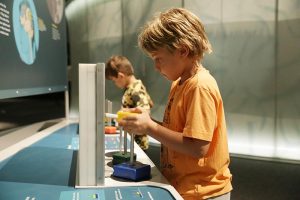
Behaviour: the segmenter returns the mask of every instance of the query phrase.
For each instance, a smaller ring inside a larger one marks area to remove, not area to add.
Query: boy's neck
[[[197,63],[194,63],[191,65],[192,66],[188,68],[187,73],[183,76],[181,78],[179,82],[179,86],[180,85],[185,82],[185,81],[191,77],[193,77],[197,72],[197,71],[203,67],[201,63],[195,62]]]
[[[135,82],[137,80],[134,75],[130,75],[132,76],[128,76],[127,79],[126,84],[127,82],[126,87],[126,88],[131,84]]]

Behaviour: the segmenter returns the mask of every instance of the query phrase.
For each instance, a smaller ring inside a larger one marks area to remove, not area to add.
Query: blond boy
[[[205,53],[211,53],[211,46],[206,35],[204,28],[198,17],[186,9],[178,8],[174,8],[161,13],[144,26],[139,36],[139,46],[153,59],[155,67],[163,76],[172,81],[172,85],[170,91],[163,121],[162,123],[156,121],[151,118],[148,113],[140,109],[133,109],[130,111],[142,113],[140,115],[127,117],[120,123],[126,130],[143,134],[148,134],[161,142],[162,146],[161,157],[161,168],[162,172],[169,181],[185,199],[213,199],[226,200],[230,199],[230,191],[232,190],[231,179],[232,176],[229,169],[229,157],[226,127],[223,104],[219,89],[215,80],[206,69],[202,66],[201,62]]]

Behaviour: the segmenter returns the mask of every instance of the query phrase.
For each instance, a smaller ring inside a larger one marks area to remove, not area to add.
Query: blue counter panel
[[[33,146],[47,147],[56,148],[70,149],[77,150],[79,149],[79,141],[78,128],[78,124],[72,124],[68,126],[58,130],[46,137],[32,145]],[[112,135],[106,134],[105,137],[105,149],[108,150],[119,150],[119,144],[120,140],[118,134],[114,134]],[[127,140],[127,146],[129,150],[130,144],[130,139]]]
[[[60,129],[56,131],[50,135],[46,137],[32,145],[33,146],[39,146],[55,148],[72,149],[78,149],[78,144],[77,146],[72,148],[72,141],[74,141],[74,139],[78,141],[79,140],[78,129],[78,124],[70,124],[70,125]]]
[[[15,200],[80,200],[118,200],[116,199],[129,200],[174,200],[171,194],[166,190],[162,188],[149,186],[118,187],[95,189],[76,189],[72,187],[50,185],[34,184],[25,183],[5,182],[0,182],[0,199]]]
[[[65,186],[46,185],[40,184],[21,183],[15,182],[4,182],[0,181],[0,199],[3,200],[34,200],[59,200],[60,196],[60,192],[63,191],[74,190],[73,188]],[[51,176],[50,173],[49,176]]]
[[[75,182],[70,184],[70,179],[74,180],[74,178],[70,177],[70,171],[76,166],[72,166],[73,154],[75,153],[71,150],[54,148],[42,147],[30,147],[24,149],[13,156],[5,165],[0,171],[0,181],[18,182],[27,183],[45,184],[54,185],[62,185],[66,186],[70,185],[74,186]]]
[[[132,187],[120,187],[106,188],[104,189],[105,195],[105,200],[109,199],[110,200],[122,199],[129,200],[138,200],[142,199],[151,200],[175,200],[175,199],[170,192],[165,189],[159,187],[149,186],[134,186]]]

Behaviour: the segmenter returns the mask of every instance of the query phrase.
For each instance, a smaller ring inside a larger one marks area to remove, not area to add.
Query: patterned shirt
[[[153,103],[148,93],[147,92],[145,87],[141,81],[142,80],[136,80],[136,81],[128,85],[126,89],[122,98],[122,107],[125,108],[130,108],[141,107],[141,108],[150,110],[150,109],[153,105]],[[140,147],[144,150],[147,150],[149,146],[148,138],[147,135],[135,135],[135,140]]]

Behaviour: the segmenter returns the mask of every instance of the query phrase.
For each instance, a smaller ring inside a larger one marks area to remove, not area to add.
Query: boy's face
[[[118,77],[110,77],[110,78],[118,88],[124,89],[126,87],[126,83],[125,76],[124,74],[119,72],[118,75]]]
[[[163,76],[169,80],[174,81],[178,79],[178,78],[182,76],[185,70],[185,66],[187,65],[187,54],[181,50],[179,49],[176,50],[172,53],[165,48],[161,48],[158,50],[150,54],[152,59],[153,59],[155,66],[155,67]]]

